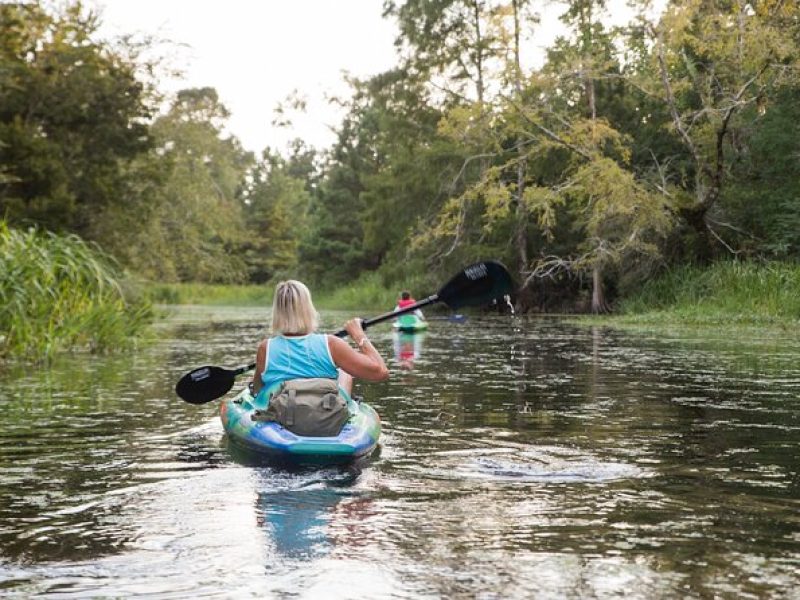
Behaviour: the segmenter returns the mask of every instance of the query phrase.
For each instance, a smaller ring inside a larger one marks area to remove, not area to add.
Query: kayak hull
[[[414,315],[405,315],[394,321],[393,326],[396,331],[408,333],[415,333],[425,331],[428,329],[428,324],[426,320],[423,320]]]
[[[221,403],[220,414],[223,426],[230,440],[238,446],[263,456],[287,461],[317,464],[336,464],[349,462],[368,455],[376,448],[381,429],[380,418],[374,409],[366,403],[354,401],[342,390],[350,408],[351,417],[337,437],[313,437],[296,435],[275,422],[255,421],[251,418],[254,410],[266,408],[258,405],[246,387],[237,396],[227,398]]]

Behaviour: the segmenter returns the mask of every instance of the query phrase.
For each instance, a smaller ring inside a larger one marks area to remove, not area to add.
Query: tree
[[[300,241],[307,236],[308,218],[311,196],[306,186],[306,180],[291,175],[293,168],[308,176],[304,167],[283,158],[267,149],[249,175],[250,182],[244,194],[244,217],[249,234],[243,238],[242,245],[249,281],[263,284],[283,272],[287,272],[297,267]]]
[[[68,5],[60,13],[50,14],[41,3],[0,4],[0,164],[4,164],[5,176],[0,185],[0,212],[12,222],[34,222],[51,229],[72,231],[91,239],[105,242],[95,225],[121,204],[131,201],[130,164],[153,147],[146,120],[152,116],[151,99],[136,75],[137,64],[122,53],[96,40],[98,17],[79,3]]]
[[[360,195],[363,190],[361,175],[372,170],[368,163],[370,159],[361,142],[357,112],[351,108],[338,133],[338,138],[323,168],[324,175],[311,202],[309,213],[309,227],[299,247],[300,262],[304,276],[316,284],[329,286],[342,283],[356,276],[370,264],[363,246],[363,229],[362,218],[364,206]]]
[[[244,151],[236,138],[222,136],[221,129],[228,114],[213,88],[198,88],[179,91],[170,110],[154,122],[152,130],[157,146],[149,160],[167,165],[168,173],[165,183],[157,191],[156,206],[143,224],[141,232],[128,252],[128,260],[146,275],[161,281],[242,281],[246,274],[245,263],[235,251],[246,234],[242,216],[241,189],[245,174],[253,162],[252,154]]]
[[[591,309],[596,312],[608,310],[604,291],[606,270],[625,265],[627,270],[643,255],[658,256],[658,240],[669,228],[669,211],[662,194],[638,178],[631,164],[631,138],[614,128],[604,113],[615,104],[611,100],[622,80],[618,62],[614,58],[616,41],[594,18],[603,5],[595,0],[578,0],[570,3],[564,19],[571,25],[572,37],[560,39],[550,53],[548,62],[540,71],[523,78],[519,61],[520,5],[516,1],[495,13],[496,37],[509,48],[505,84],[506,93],[491,105],[490,127],[480,127],[468,112],[451,110],[441,126],[455,139],[478,139],[494,162],[481,177],[445,206],[433,234],[451,237],[455,242],[464,238],[462,226],[466,205],[477,206],[481,215],[480,239],[483,244],[492,239],[511,238],[523,283],[520,300],[524,309],[528,288],[538,280],[562,272],[590,275],[592,283]],[[538,250],[539,258],[531,265],[528,258],[529,245]]]
[[[486,23],[492,2],[485,0],[406,0],[401,6],[392,0],[385,2],[385,14],[396,17],[401,31],[395,45],[401,48],[407,47],[405,68],[419,72],[425,78],[442,76],[445,92],[457,98],[466,99],[469,93],[467,86],[474,86],[474,100],[480,103],[484,101],[486,93],[488,64],[492,59],[494,39],[486,30]]]
[[[721,224],[719,204],[730,175],[732,164],[746,147],[748,134],[769,110],[781,88],[797,81],[798,55],[797,45],[800,10],[798,3],[777,1],[749,2],[745,0],[687,0],[670,4],[657,23],[642,20],[653,47],[648,65],[641,67],[640,86],[659,98],[668,113],[671,127],[685,148],[686,162],[672,161],[685,169],[670,174],[683,190],[678,198],[680,215],[697,236],[696,257],[707,261],[713,254],[713,239],[724,243],[717,230]],[[661,156],[661,164],[668,164],[671,157]]]
[[[720,202],[727,220],[719,234],[743,256],[768,256],[778,258],[800,258],[800,87],[784,89],[775,96],[769,108],[748,134],[746,151],[739,152],[732,165],[730,182]],[[712,225],[720,223],[719,217],[715,216]],[[750,111],[759,110],[757,106],[746,109]]]

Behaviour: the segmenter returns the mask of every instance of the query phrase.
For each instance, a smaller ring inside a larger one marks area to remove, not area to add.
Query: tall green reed
[[[800,264],[777,262],[723,261],[706,267],[684,266],[674,268],[643,286],[640,291],[620,302],[620,312],[630,316],[659,312],[666,318],[674,317],[680,320],[735,322],[752,324],[800,320]]]
[[[46,360],[59,351],[78,349],[100,352],[129,347],[152,319],[153,313],[149,302],[127,298],[120,283],[121,276],[113,261],[96,247],[73,235],[64,236],[32,229],[25,231],[11,228],[0,220],[0,357],[30,360]]]

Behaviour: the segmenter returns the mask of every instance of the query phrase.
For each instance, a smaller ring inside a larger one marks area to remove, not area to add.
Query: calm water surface
[[[630,333],[573,325],[554,319],[470,318],[466,324],[435,322],[426,336],[396,338],[385,325],[370,333],[381,353],[390,358],[391,380],[384,384],[358,384],[356,390],[381,413],[384,429],[379,450],[369,461],[347,468],[290,471],[258,463],[228,447],[217,414],[218,402],[193,407],[174,397],[173,386],[182,373],[205,363],[235,367],[250,362],[265,316],[262,310],[182,308],[159,327],[160,342],[136,352],[110,358],[65,358],[48,371],[18,367],[0,373],[0,597],[117,597],[436,598],[440,597],[501,598],[655,597],[800,598],[800,341],[790,335],[737,333],[715,330]],[[324,329],[336,330],[348,314],[325,313]]]

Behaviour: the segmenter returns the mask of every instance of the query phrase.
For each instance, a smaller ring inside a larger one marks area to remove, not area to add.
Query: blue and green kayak
[[[393,326],[395,330],[403,332],[411,333],[424,331],[428,329],[428,322],[413,314],[407,314],[399,317],[394,321]]]
[[[376,447],[381,430],[380,418],[374,409],[366,403],[354,401],[341,387],[340,392],[347,401],[351,416],[339,434],[333,437],[313,437],[296,435],[275,422],[254,421],[251,417],[256,410],[267,408],[262,399],[266,395],[252,396],[250,390],[246,388],[236,396],[227,398],[221,403],[221,418],[223,426],[230,440],[240,447],[279,459],[318,464],[327,464],[347,462],[370,454]]]

